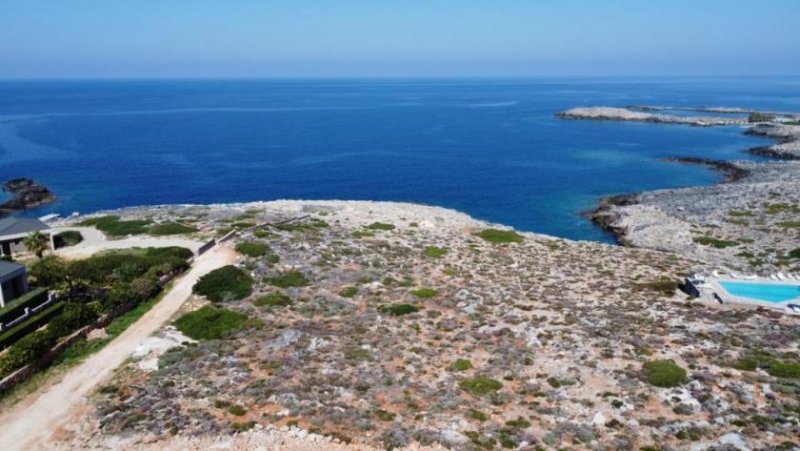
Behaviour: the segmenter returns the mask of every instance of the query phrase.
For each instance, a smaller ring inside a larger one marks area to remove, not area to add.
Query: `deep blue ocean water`
[[[684,126],[559,120],[553,114],[573,106],[650,104],[685,106],[733,106],[800,111],[800,78],[681,78],[675,79],[545,78],[525,79],[70,81],[0,81],[0,180],[26,175],[54,189],[60,201],[29,214],[85,212],[140,204],[224,202],[281,199],[364,199],[420,202],[462,210],[478,218],[563,237],[608,241],[608,237],[581,216],[601,195],[715,183],[720,176],[708,169],[660,161],[669,156],[695,156],[719,159],[756,159],[743,151],[768,141],[743,135],[740,128],[700,128]]]

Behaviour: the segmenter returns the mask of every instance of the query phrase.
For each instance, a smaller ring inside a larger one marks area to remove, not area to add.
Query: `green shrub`
[[[282,293],[277,292],[273,292],[262,296],[253,301],[254,305],[261,307],[264,306],[288,306],[292,304],[292,301],[290,297]]]
[[[253,280],[249,275],[240,269],[232,265],[229,265],[224,267],[214,270],[200,278],[193,288],[194,293],[206,297],[212,301],[217,302],[242,299],[250,295],[252,291]]]
[[[246,414],[248,410],[241,406],[236,404],[231,404],[227,409],[228,412],[236,416],[242,416]]]
[[[396,227],[394,225],[385,223],[377,222],[376,222],[366,226],[367,229],[371,230],[375,230],[390,231],[395,229]]]
[[[466,379],[462,380],[459,384],[459,386],[462,390],[466,391],[475,396],[482,396],[496,391],[502,388],[502,382],[482,376],[479,377]]]
[[[244,255],[251,257],[259,257],[267,255],[270,251],[269,247],[266,243],[260,242],[239,242],[235,247],[236,251]]]
[[[278,276],[266,279],[266,282],[271,285],[282,288],[299,287],[304,287],[309,285],[310,283],[303,273],[299,271],[290,271]]]
[[[653,281],[637,283],[635,285],[639,290],[651,291],[659,293],[665,296],[672,296],[678,288],[679,284],[677,281],[666,277],[661,278]]]
[[[122,236],[142,234],[147,233],[147,228],[152,222],[148,220],[132,220],[126,221],[120,220],[120,216],[110,215],[87,219],[81,222],[80,225],[85,226],[94,226],[94,227],[110,236]]]
[[[411,290],[411,294],[419,298],[432,298],[438,296],[438,291],[432,288],[427,287],[423,287],[416,290]]]
[[[244,314],[211,305],[207,305],[193,312],[188,313],[184,315],[175,322],[175,326],[184,334],[189,337],[196,340],[215,339],[219,339],[244,329],[248,323],[248,317]]]
[[[68,335],[84,326],[88,325],[97,319],[98,315],[97,310],[86,304],[74,303],[67,303],[61,313],[49,322],[47,328],[47,332],[55,339]]]
[[[466,413],[467,417],[478,421],[481,422],[487,421],[489,419],[489,415],[481,411],[471,408],[466,411]]]
[[[413,304],[402,303],[404,304],[388,304],[379,306],[378,309],[381,313],[387,314],[395,316],[401,316],[417,312],[421,309]]]
[[[147,233],[154,236],[164,236],[186,234],[197,232],[199,230],[194,227],[175,222],[166,222],[150,226],[147,229]]]
[[[470,360],[460,358],[451,364],[450,369],[453,371],[465,371],[471,369],[472,365]]]
[[[446,247],[426,246],[423,253],[426,257],[435,258],[440,258],[447,254],[448,250]]]
[[[475,233],[475,235],[489,242],[497,244],[512,243],[520,243],[524,241],[524,237],[514,231],[501,230],[495,229],[485,229],[485,230]]]
[[[788,253],[789,257],[796,259],[800,259],[800,248],[795,248]]]
[[[779,222],[778,225],[779,226],[786,229],[793,229],[800,228],[800,221],[782,221],[784,222]]]
[[[20,339],[8,349],[8,351],[0,357],[0,372],[4,376],[24,366],[35,362],[48,353],[56,341],[53,337],[44,330],[40,330],[31,333]]]
[[[658,387],[676,387],[685,384],[688,380],[687,374],[686,370],[677,365],[671,360],[660,360],[647,362],[643,366],[645,375],[649,383]]]
[[[786,378],[800,379],[800,363],[794,363],[777,361],[773,361],[766,370],[771,375],[775,377]]]
[[[256,424],[256,422],[251,420],[252,421],[240,422],[231,422],[230,427],[233,432],[243,432],[252,429]]]
[[[527,420],[521,417],[517,418],[518,419],[506,421],[506,425],[512,428],[519,429],[523,429],[527,428],[531,426],[531,423]]]
[[[384,421],[393,421],[397,415],[394,413],[379,409],[375,413],[375,415],[379,420]]]
[[[708,236],[702,236],[700,237],[696,237],[692,240],[696,243],[705,246],[709,246],[720,249],[737,246],[741,243],[731,240],[726,240],[718,239]]]
[[[346,298],[352,298],[356,296],[358,292],[358,288],[354,286],[350,286],[343,288],[339,293],[340,296]]]
[[[60,248],[74,246],[78,244],[83,241],[83,235],[78,231],[66,231],[58,233],[54,237],[54,242],[56,249]]]

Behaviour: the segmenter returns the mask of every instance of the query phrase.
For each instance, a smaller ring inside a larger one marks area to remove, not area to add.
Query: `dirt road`
[[[192,287],[200,277],[217,268],[233,263],[236,259],[236,253],[222,245],[199,257],[187,274],[178,280],[160,302],[116,339],[81,364],[68,371],[61,381],[39,393],[34,394],[0,415],[0,434],[3,450],[31,450],[48,449],[47,443],[53,433],[58,431],[73,419],[80,418],[79,412],[85,409],[85,397],[110,376],[113,370],[125,361],[137,347],[164,324],[179,308],[190,295]]]

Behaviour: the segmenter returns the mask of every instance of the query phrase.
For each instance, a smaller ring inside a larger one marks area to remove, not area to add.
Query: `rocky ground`
[[[525,233],[518,242],[494,243],[475,235],[491,226],[450,210],[406,204],[359,202],[276,202],[234,205],[159,207],[123,210],[124,218],[165,216],[218,235],[240,230],[234,241],[267,243],[270,252],[246,259],[243,266],[257,281],[255,293],[244,300],[223,302],[224,307],[248,315],[253,327],[226,338],[177,345],[174,332],[166,329],[158,341],[118,371],[115,379],[93,396],[94,411],[63,440],[62,446],[192,449],[219,447],[245,449],[281,442],[288,449],[330,448],[343,446],[388,448],[408,446],[472,449],[520,448],[531,449],[591,448],[596,449],[793,449],[800,443],[800,380],[751,362],[755,359],[796,366],[800,351],[800,318],[769,310],[707,304],[675,291],[677,279],[702,262],[673,253],[556,239]],[[645,363],[671,359],[689,374],[672,388],[660,388],[644,369]],[[275,277],[300,272],[292,286],[276,286]],[[404,316],[391,315],[386,306],[413,305]],[[197,296],[184,306],[187,312],[208,302]],[[788,187],[769,203],[789,203]],[[761,209],[786,209],[756,205],[751,221],[759,221]],[[282,302],[265,304],[258,300],[269,294]]]

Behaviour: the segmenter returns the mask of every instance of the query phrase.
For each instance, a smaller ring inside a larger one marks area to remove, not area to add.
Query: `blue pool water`
[[[766,283],[733,282],[731,281],[720,281],[720,285],[732,295],[739,297],[752,299],[774,303],[783,302],[800,297],[800,285],[771,284]]]
[[[702,167],[663,162],[664,157],[681,156],[720,159],[758,159],[742,151],[769,141],[743,135],[740,128],[705,128],[649,124],[559,120],[555,112],[579,105],[664,104],[678,106],[734,106],[780,110],[800,110],[800,78],[603,78],[336,80],[0,81],[0,179],[23,176],[35,178],[54,189],[60,201],[29,214],[85,212],[141,204],[226,202],[280,199],[368,199],[418,202],[458,209],[482,219],[572,239],[610,240],[580,214],[604,195],[715,183],[720,175]]]

